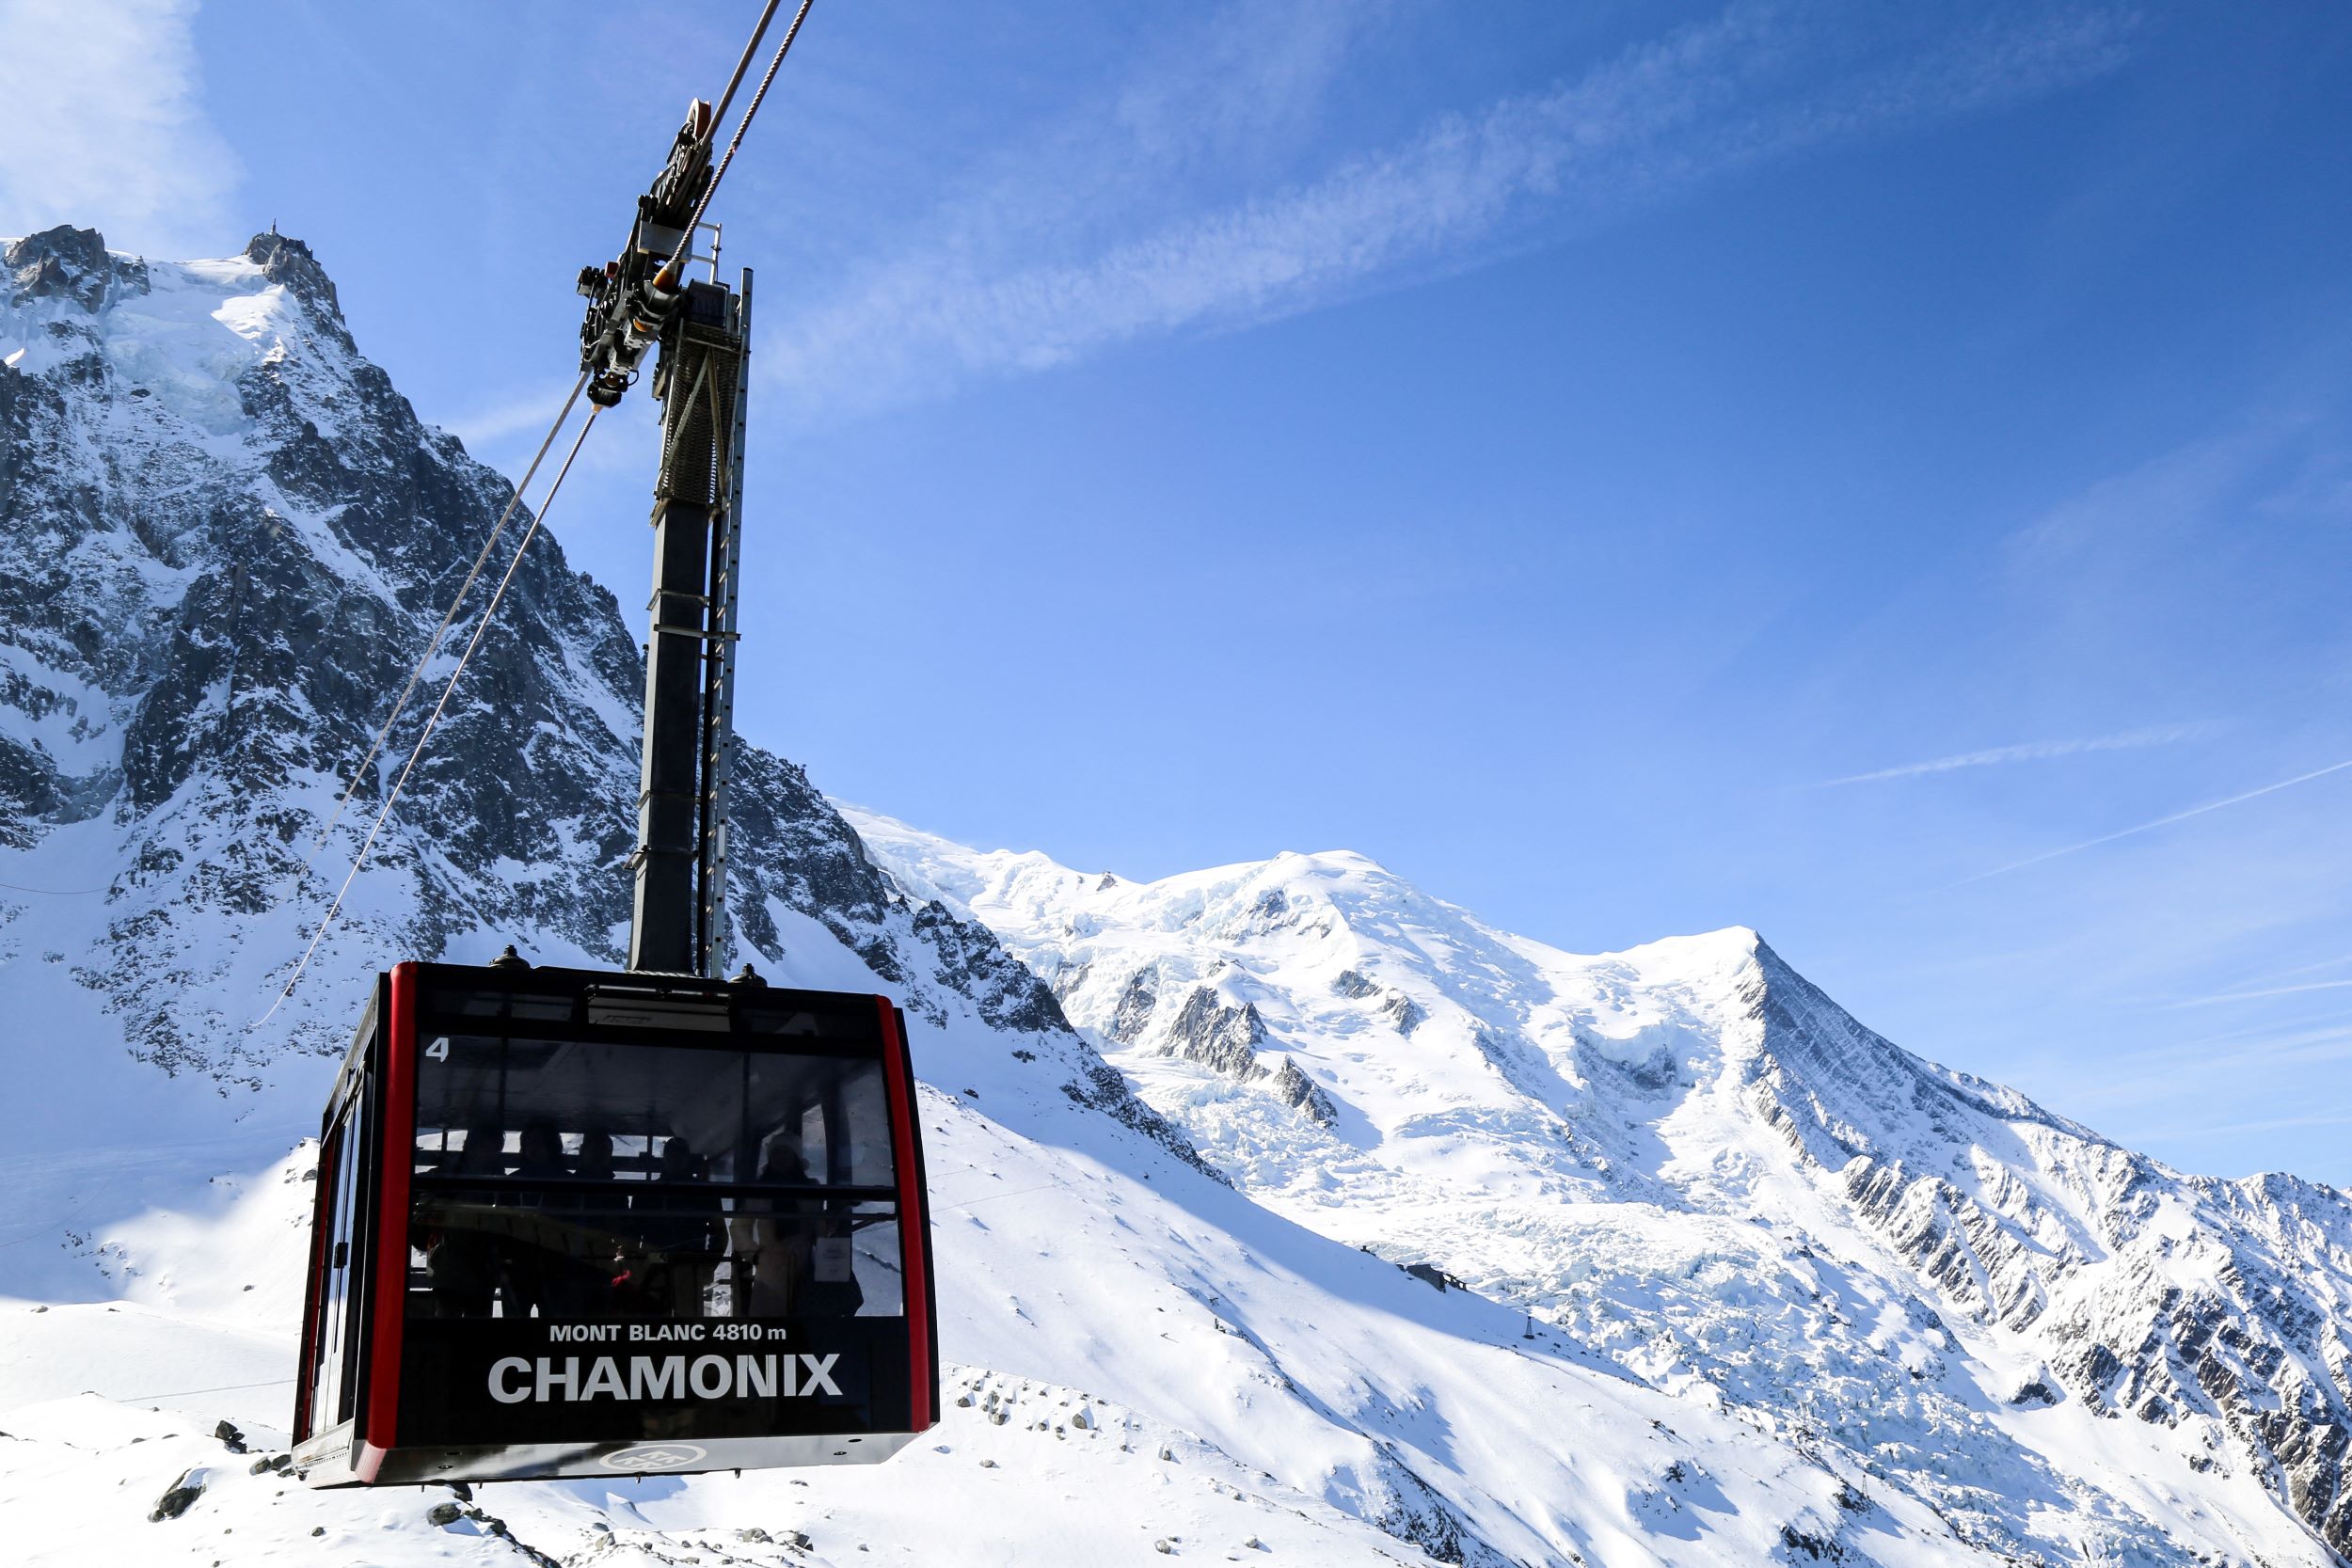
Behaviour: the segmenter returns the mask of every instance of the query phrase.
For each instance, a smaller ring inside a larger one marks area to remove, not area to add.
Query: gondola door
[[[351,1442],[365,1402],[365,1377],[371,1345],[370,1282],[376,1271],[377,1172],[383,1161],[380,1097],[369,1091],[383,1057],[381,1035],[389,988],[380,981],[327,1104],[316,1160],[310,1274],[307,1281],[294,1426],[298,1442],[323,1433],[338,1433],[337,1442]]]

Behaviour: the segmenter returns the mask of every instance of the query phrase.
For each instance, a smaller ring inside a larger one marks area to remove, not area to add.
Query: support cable
[[[680,275],[695,233],[747,131],[810,9],[813,0],[803,0],[751,99],[742,117],[683,231],[677,250],[661,270],[660,276],[675,277]],[[769,17],[778,6],[771,3],[762,17],[745,54],[745,63],[768,24]],[[735,81],[730,83],[724,101],[731,100],[745,65],[739,63]],[[723,107],[713,118],[714,128]]]
[[[353,772],[330,816],[295,875],[294,885],[272,905],[273,910],[299,888],[357,791],[370,766],[384,748],[394,727],[507,526],[523,495],[561,431],[589,377],[583,370],[530,464],[427,643],[372,745]]]
[[[767,29],[780,7],[781,0],[768,0],[751,36],[713,112],[712,122],[714,126],[723,121],[736,93],[745,75]]]
[[[494,618],[496,612],[601,410],[594,405],[501,577],[437,701],[335,897],[294,971],[266,1013],[251,1026],[257,1029],[267,1022],[294,989],[333,922],[439,721],[455,689]]]

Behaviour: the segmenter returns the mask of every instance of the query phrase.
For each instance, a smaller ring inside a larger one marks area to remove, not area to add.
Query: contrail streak
[[[2077,754],[2162,745],[2192,738],[2202,733],[2203,725],[2179,724],[2138,730],[2111,736],[2011,745],[1947,756],[1827,780],[1807,788],[1822,788],[1918,776],[2013,762],[2058,758]]]
[[[2029,867],[2045,862],[2170,825],[2214,811],[2237,804],[2352,768],[2350,759],[2220,800],[2213,801],[2111,833],[2018,861],[1963,879],[1960,886]]]
[[[2176,1008],[2268,998],[2329,990],[2352,989],[2352,980],[2336,980],[2231,992],[2190,998],[2172,1004]]]

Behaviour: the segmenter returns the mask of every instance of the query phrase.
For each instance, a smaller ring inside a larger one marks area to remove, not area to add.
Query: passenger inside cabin
[[[566,1258],[553,1311],[559,1316],[598,1318],[609,1315],[615,1275],[625,1266],[619,1259],[621,1232],[626,1227],[627,1196],[610,1185],[615,1179],[612,1137],[599,1129],[584,1132],[571,1171],[576,1183],[606,1183],[603,1187],[578,1185],[563,1195],[560,1206],[571,1223]]]
[[[740,1200],[730,1228],[737,1314],[762,1317],[787,1316],[800,1309],[810,1270],[813,1222],[820,1207],[814,1199],[780,1195],[767,1195]],[[768,1143],[758,1181],[791,1187],[809,1183],[810,1176],[798,1138],[789,1131],[776,1133]]]
[[[599,1130],[592,1129],[582,1133],[580,1148],[574,1164],[573,1174],[580,1179],[599,1181],[612,1181],[615,1176],[613,1140],[610,1133]]]
[[[645,1215],[633,1226],[646,1254],[614,1287],[631,1291],[637,1311],[654,1316],[691,1320],[704,1316],[705,1292],[713,1275],[723,1232],[723,1200],[713,1194],[691,1190],[707,1181],[707,1165],[684,1137],[673,1135],[665,1139],[659,1155],[655,1182],[632,1195],[632,1215]]]
[[[435,1314],[450,1318],[485,1318],[491,1316],[501,1274],[498,1242],[476,1223],[467,1223],[491,1203],[488,1193],[465,1193],[450,1205],[444,1221],[422,1238]],[[501,1131],[477,1123],[461,1132],[463,1142],[448,1170],[454,1176],[498,1177],[505,1174]]]
[[[518,1164],[512,1173],[516,1177],[544,1180],[560,1180],[571,1173],[564,1157],[561,1137],[552,1122],[537,1117],[523,1127],[518,1143]]]
[[[513,1195],[510,1203],[521,1212],[502,1245],[510,1316],[570,1316],[569,1275],[575,1260],[567,1244],[574,1228],[563,1222],[562,1212],[577,1201],[573,1193],[559,1185],[524,1189]],[[572,1173],[563,1154],[561,1135],[552,1122],[540,1117],[525,1124],[518,1141],[518,1164],[511,1174],[517,1178],[561,1184]]]

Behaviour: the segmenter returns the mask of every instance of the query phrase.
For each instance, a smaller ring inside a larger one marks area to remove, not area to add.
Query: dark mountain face
[[[326,847],[304,870],[316,837],[512,489],[417,413],[351,341],[330,279],[302,242],[266,233],[231,261],[152,265],[110,255],[96,233],[61,228],[8,246],[0,377],[0,846],[37,850],[57,877],[103,879],[103,927],[72,971],[139,1057],[167,1071],[257,1088],[285,1054],[340,1052],[360,975],[391,961],[517,942],[548,958],[617,965],[625,937],[644,672],[638,642],[611,594],[572,569],[548,533],[534,540],[346,909],[292,1003],[261,1029],[246,1015],[285,978],[348,866],[528,516],[519,516]],[[771,971],[789,962],[780,917],[814,920],[921,1019],[966,1013],[991,1028],[1034,1036],[1063,1060],[1072,1094],[1190,1153],[1069,1030],[1050,991],[978,927],[898,896],[798,766],[746,743],[736,768],[731,895],[739,954]],[[0,893],[22,950],[45,911],[39,895]]]

